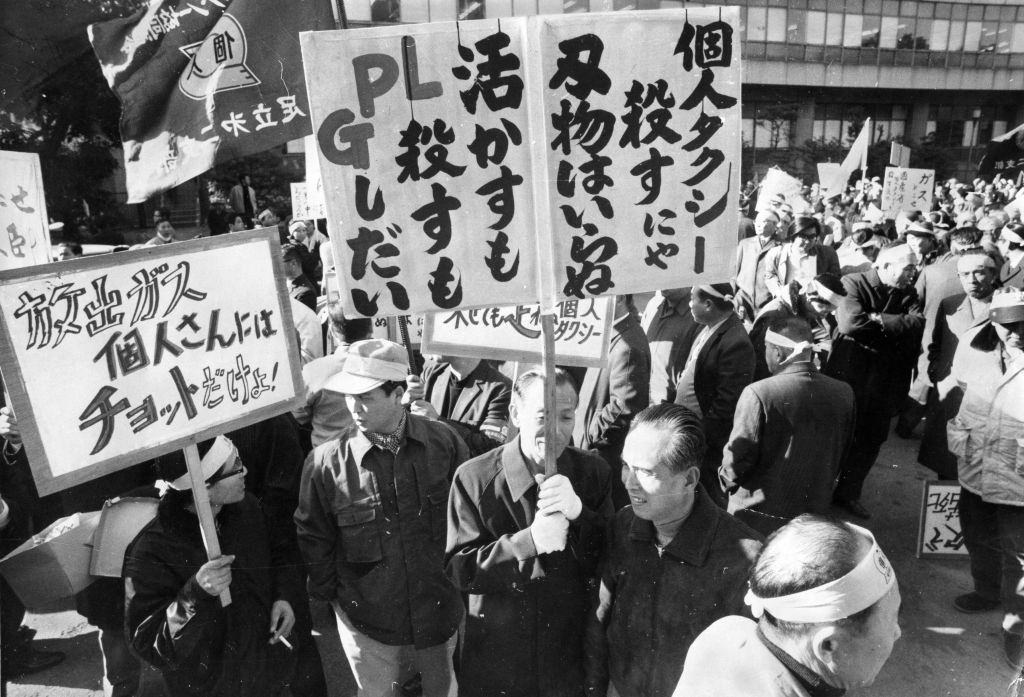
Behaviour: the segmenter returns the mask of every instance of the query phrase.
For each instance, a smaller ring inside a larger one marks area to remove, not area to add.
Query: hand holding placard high
[[[582,511],[582,501],[575,492],[568,478],[560,474],[555,474],[545,479],[539,486],[538,509],[538,514],[562,513],[568,521],[576,520]]]
[[[235,560],[235,555],[225,555],[204,563],[196,573],[195,577],[197,582],[204,591],[214,597],[218,596],[229,588],[232,579],[231,564]]]

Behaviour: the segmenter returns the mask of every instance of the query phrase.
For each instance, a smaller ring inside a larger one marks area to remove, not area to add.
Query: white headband
[[[772,598],[760,598],[750,591],[746,594],[745,600],[755,618],[760,618],[766,611],[779,620],[797,623],[810,623],[833,622],[853,615],[872,606],[885,596],[896,583],[894,570],[870,531],[855,525],[846,525],[869,538],[872,544],[870,551],[855,568],[841,578],[818,587],[784,596]]]
[[[779,347],[793,349],[792,353],[783,360],[779,362],[779,367],[784,367],[795,362],[801,357],[804,352],[813,348],[813,344],[805,341],[795,342],[787,337],[768,329],[765,336],[765,341]]]
[[[225,464],[232,461],[237,455],[237,450],[232,441],[223,435],[218,435],[205,455],[201,459],[200,463],[204,481],[215,475]],[[181,491],[191,488],[191,475],[186,471],[183,475],[167,484],[171,488]]]

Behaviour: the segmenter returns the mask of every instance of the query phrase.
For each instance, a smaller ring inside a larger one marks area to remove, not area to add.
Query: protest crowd
[[[258,213],[241,180],[236,209],[218,212],[231,231],[280,224],[282,262],[300,344],[305,396],[296,409],[200,443],[201,466],[224,554],[207,561],[184,459],[170,454],[42,499],[35,494],[16,414],[2,407],[1,521],[6,552],[60,515],[99,508],[112,491],[159,500],[156,516],[128,546],[121,579],[100,578],[77,596],[77,608],[100,632],[107,695],[138,696],[143,664],[158,670],[165,695],[331,695],[312,630],[311,603],[329,603],[360,695],[564,696],[833,695],[873,682],[900,635],[897,575],[868,529],[872,507],[861,491],[892,425],[901,439],[922,432],[919,462],[962,486],[959,512],[975,590],[948,600],[961,613],[1001,610],[1005,659],[1018,670],[1024,662],[1024,484],[1020,477],[1024,412],[1024,189],[1004,181],[939,184],[932,209],[882,219],[878,179],[863,181],[828,199],[808,186],[795,201],[745,188],[731,282],[662,289],[641,310],[629,295],[616,298],[607,362],[602,368],[559,367],[554,373],[555,411],[544,412],[545,371],[530,366],[452,355],[426,356],[415,373],[406,346],[373,336],[372,319],[347,316],[321,292],[333,264],[326,237],[308,220],[283,221],[270,209]],[[37,648],[18,601],[4,582],[2,619],[5,676],[45,670],[63,657]],[[151,245],[175,242],[173,226],[158,210]],[[558,457],[553,474],[546,474],[546,445]],[[557,443],[546,443],[545,426],[553,419]]]

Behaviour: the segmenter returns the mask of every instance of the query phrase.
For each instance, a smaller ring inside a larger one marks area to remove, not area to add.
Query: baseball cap
[[[216,437],[212,445],[200,461],[204,482],[214,476],[225,464],[233,462],[238,455],[238,451],[230,439],[221,435]],[[192,482],[190,474],[186,472],[172,481],[168,482],[169,487],[178,491],[186,491],[190,489]]]
[[[333,392],[356,395],[363,394],[372,390],[388,381],[405,381],[408,370],[407,354],[405,348],[397,343],[382,339],[369,339],[351,343],[346,356],[342,370],[327,380],[323,388]]]
[[[1009,324],[1024,321],[1024,295],[1018,290],[1011,287],[993,295],[989,310],[989,318],[994,322],[1001,324]]]

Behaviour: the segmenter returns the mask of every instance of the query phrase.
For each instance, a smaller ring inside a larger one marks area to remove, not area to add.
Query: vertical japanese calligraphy
[[[881,207],[887,218],[895,218],[901,212],[916,210],[927,212],[932,208],[935,184],[935,172],[931,169],[915,169],[899,167],[886,167],[882,193]]]
[[[341,233],[332,236],[346,311],[366,316],[452,309],[500,298],[513,302],[536,299],[535,240],[524,74],[524,19],[302,34],[302,45],[329,220]]]
[[[728,277],[728,257],[735,244],[737,224],[740,98],[740,65],[737,8],[708,8],[677,11],[575,15],[535,18],[539,60],[539,82],[534,86],[543,102],[552,254],[541,254],[552,292],[559,298],[577,298],[720,281]]]
[[[725,279],[737,229],[740,71],[736,8],[531,17],[301,34],[311,112],[330,219],[343,233],[333,237],[346,310],[361,315],[390,315],[507,303],[544,302],[650,290]]]
[[[0,270],[50,262],[50,245],[47,216],[40,163],[37,154],[6,151],[0,151]]]
[[[0,273],[0,342],[7,384],[20,421],[39,493],[57,490],[182,446],[189,437],[205,437],[285,410],[299,393],[296,338],[282,276],[276,228],[50,265]],[[238,270],[226,284],[225,270]]]

